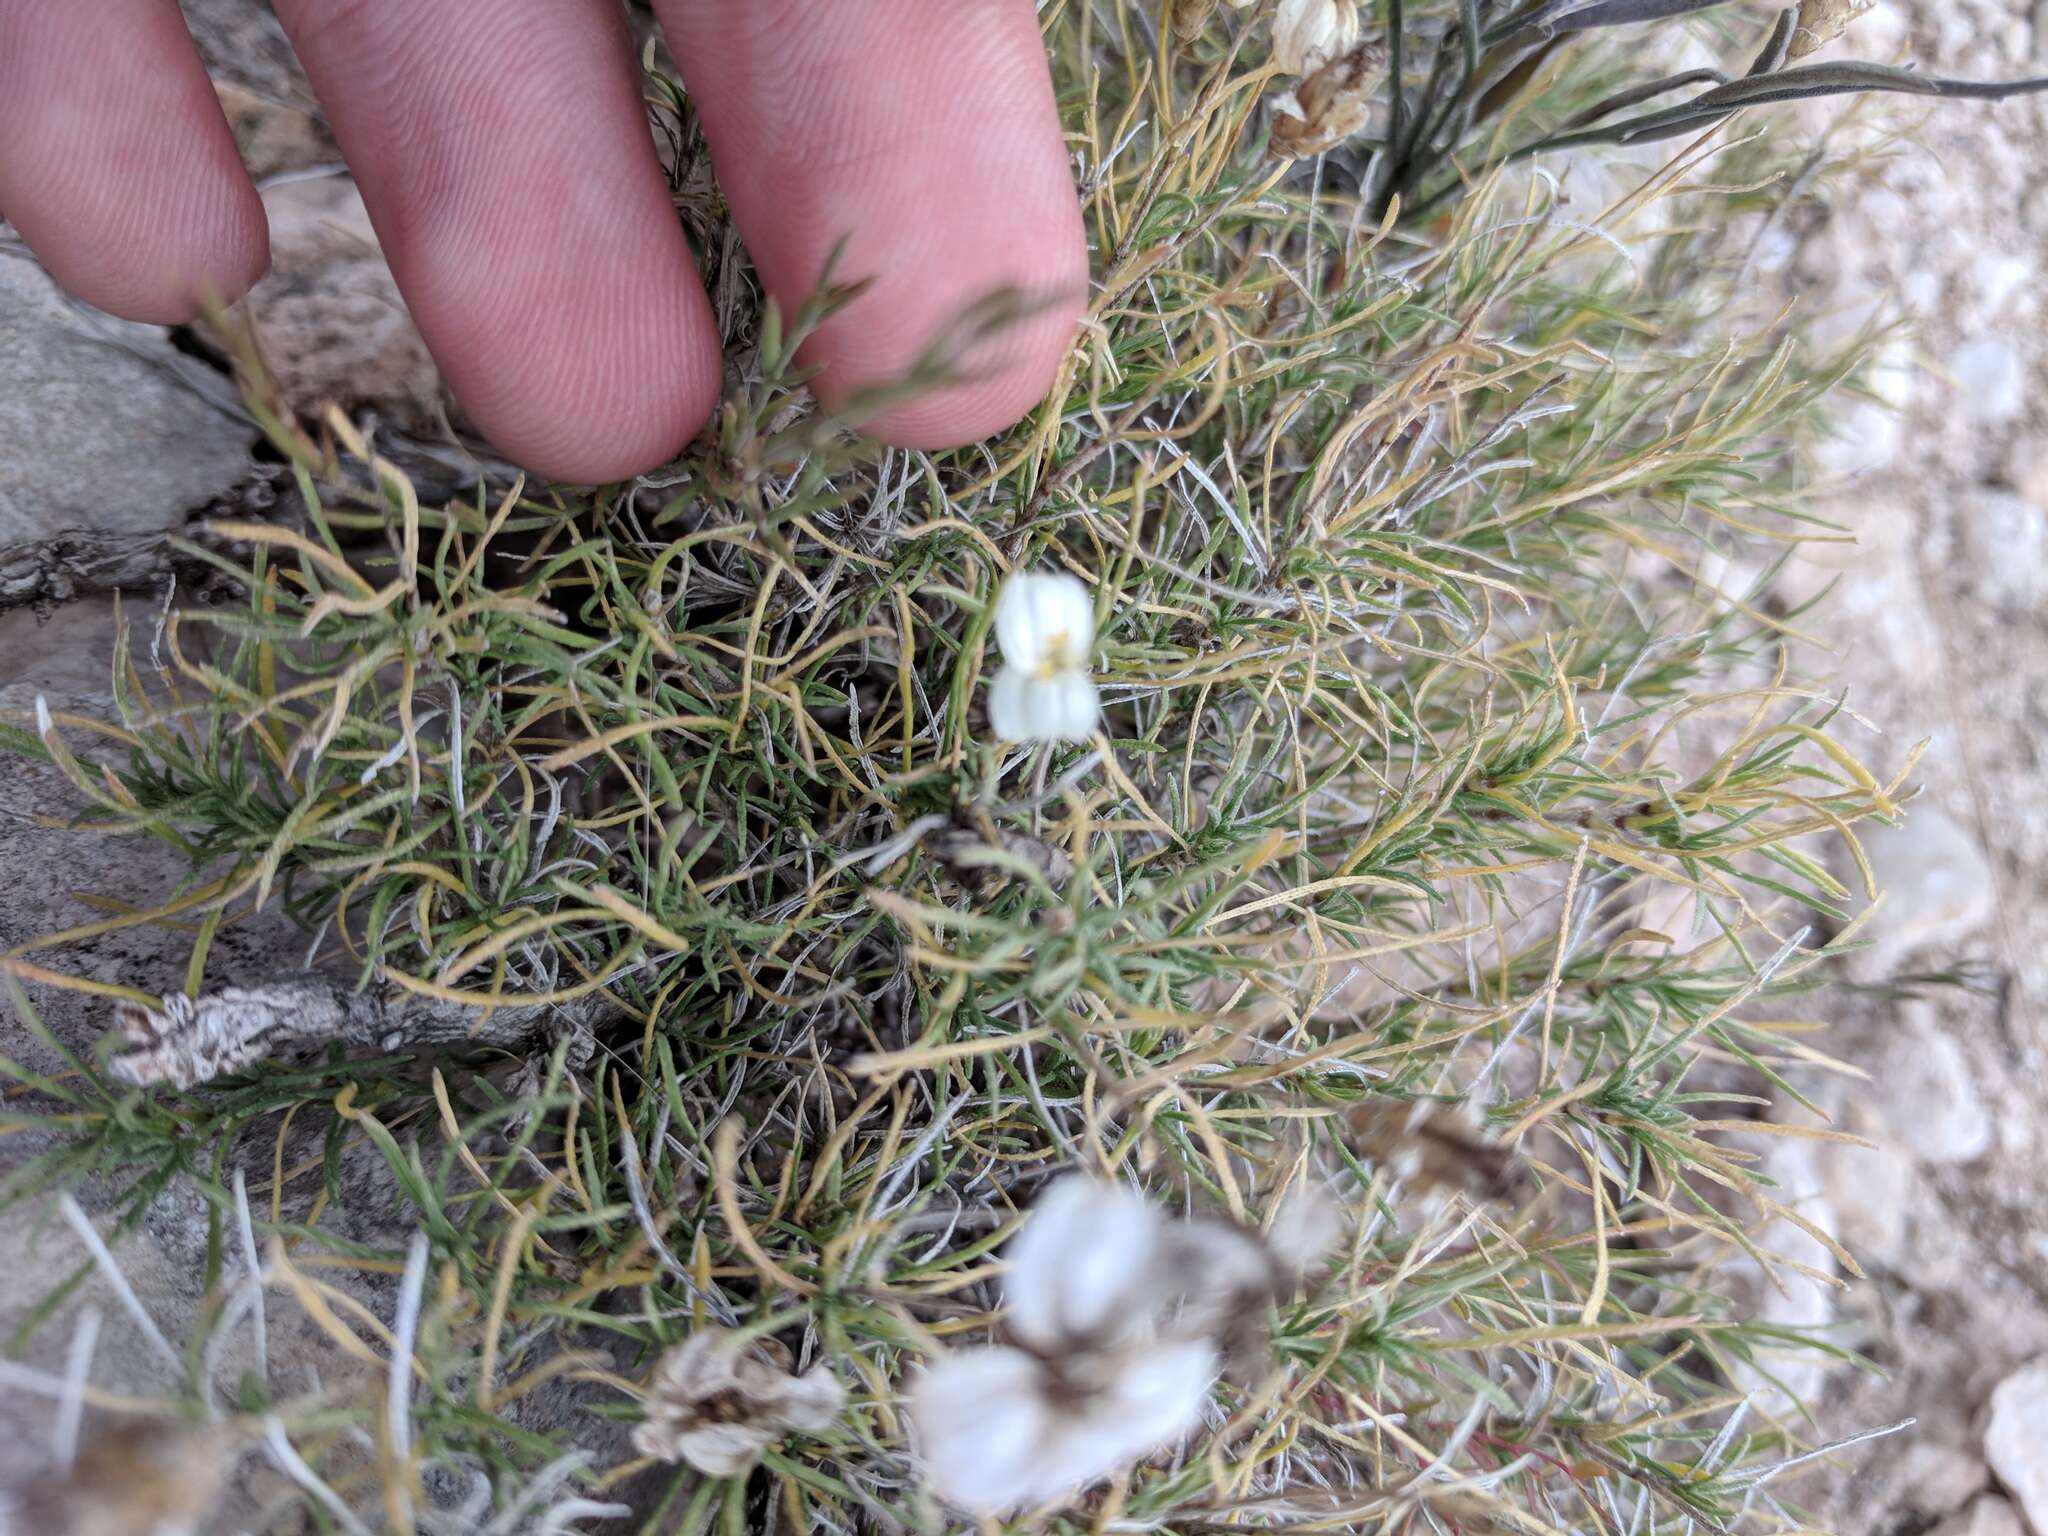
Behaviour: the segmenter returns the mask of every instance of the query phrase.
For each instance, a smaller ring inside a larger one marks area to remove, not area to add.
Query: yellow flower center
[[[1071,653],[1073,649],[1070,632],[1063,630],[1052,633],[1047,639],[1036,670],[1036,676],[1042,681],[1047,681],[1064,672],[1075,669],[1077,664]]]

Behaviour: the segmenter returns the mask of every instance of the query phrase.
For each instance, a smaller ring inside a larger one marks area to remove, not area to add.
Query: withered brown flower
[[[829,1425],[844,1405],[844,1388],[829,1370],[817,1366],[801,1375],[791,1374],[787,1351],[772,1341],[751,1339],[727,1328],[709,1327],[695,1331],[664,1354],[647,1385],[644,1421],[633,1430],[633,1445],[644,1454],[666,1461],[683,1461],[712,1476],[732,1476],[751,1468],[760,1453],[790,1430],[816,1431]]]

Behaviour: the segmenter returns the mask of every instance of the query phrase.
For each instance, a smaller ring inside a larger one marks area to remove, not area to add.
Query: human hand
[[[618,0],[275,0],[275,9],[326,109],[412,315],[462,408],[509,458],[553,478],[590,483],[624,477],[670,458],[707,418],[721,388],[717,331],[656,159]],[[865,428],[897,445],[941,448],[973,440],[1014,423],[1047,389],[1080,310],[1087,272],[1082,226],[1031,0],[654,0],[702,119],[721,186],[767,290],[788,311],[813,291],[835,244],[845,241],[834,278],[873,283],[813,335],[803,356],[827,405],[900,376],[935,335],[974,301],[1005,285],[1051,301],[965,359],[971,377],[873,417]],[[268,263],[265,216],[173,0],[0,0],[0,211],[61,284],[102,309],[159,324],[191,319],[202,296],[238,297]]]

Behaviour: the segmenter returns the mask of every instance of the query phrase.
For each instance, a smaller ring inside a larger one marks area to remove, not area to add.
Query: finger
[[[867,429],[903,446],[950,447],[1007,427],[1044,395],[1063,356],[1085,296],[1087,269],[1082,225],[1032,0],[654,0],[703,120],[719,180],[770,293],[787,310],[813,292],[837,241],[847,241],[834,279],[869,279],[873,285],[825,324],[806,350],[822,398],[835,405],[863,387],[895,381],[967,306],[1006,286],[1049,303],[961,359],[973,378],[872,418]]]
[[[670,458],[700,426],[716,400],[719,372],[715,325],[662,178],[639,95],[624,19],[612,0],[280,0],[275,7],[328,114],[412,315],[462,408],[507,456],[551,478],[591,483],[624,477]]]
[[[63,286],[102,309],[138,320],[169,324],[191,319],[204,299],[233,300],[255,281],[268,259],[264,216],[177,7],[159,0],[98,0],[92,5],[0,0],[0,212]]]

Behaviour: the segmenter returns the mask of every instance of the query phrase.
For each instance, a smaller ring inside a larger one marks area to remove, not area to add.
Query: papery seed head
[[[1272,98],[1271,150],[1278,156],[1307,157],[1325,152],[1366,127],[1371,120],[1385,62],[1385,51],[1378,43],[1369,41],[1357,44],[1312,70],[1294,91]]]
[[[1806,57],[1838,38],[1855,19],[1875,8],[1878,0],[1801,0],[1788,48],[1788,57],[1794,59]]]
[[[1273,21],[1273,58],[1282,70],[1294,74],[1308,74],[1355,45],[1360,35],[1360,18],[1356,0],[1282,0]]]

